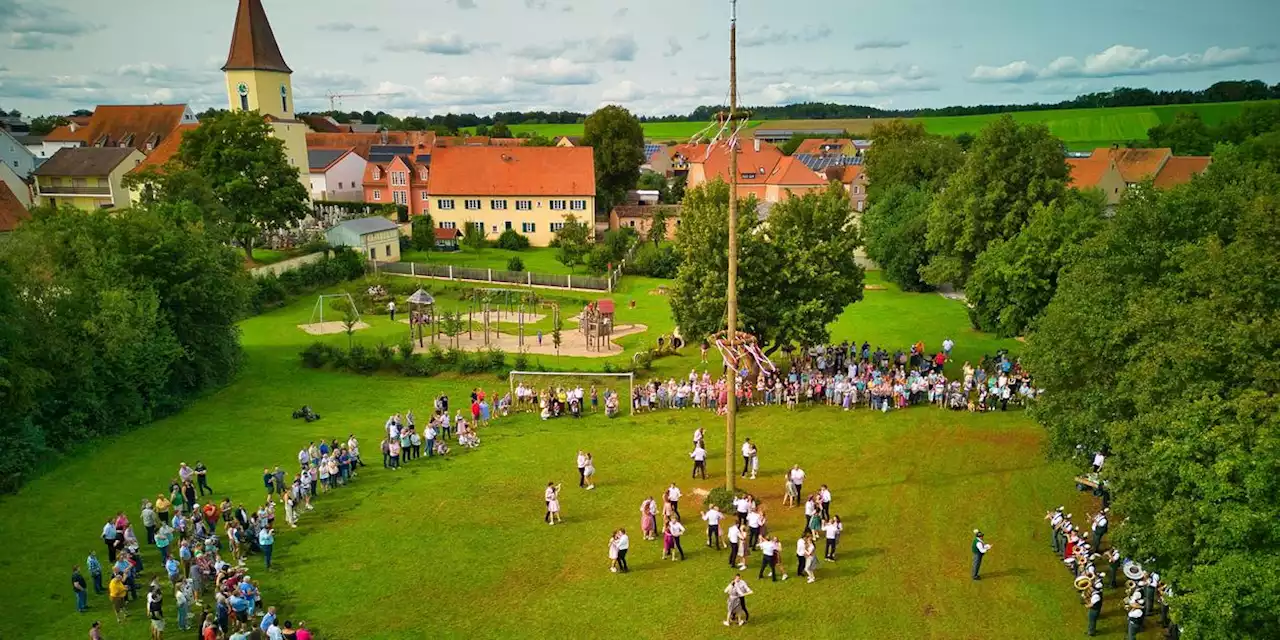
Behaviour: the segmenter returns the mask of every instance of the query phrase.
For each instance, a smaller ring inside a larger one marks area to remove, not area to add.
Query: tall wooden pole
[[[738,164],[736,135],[729,136],[729,168],[728,241],[727,341],[731,354],[736,352],[737,294],[737,251],[738,247],[737,232],[737,208]],[[726,383],[727,396],[725,466],[725,488],[732,493],[735,489],[736,411],[737,407],[735,390],[737,362],[731,357],[732,370],[728,372]],[[737,107],[736,48],[736,0],[731,0],[730,45],[730,85],[728,127],[734,127]]]

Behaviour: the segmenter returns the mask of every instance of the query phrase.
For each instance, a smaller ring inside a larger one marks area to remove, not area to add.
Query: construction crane
[[[352,97],[396,96],[404,94],[401,92],[389,92],[367,93],[336,93],[330,92],[326,94],[330,102],[330,111],[338,111],[338,106],[343,98]]]

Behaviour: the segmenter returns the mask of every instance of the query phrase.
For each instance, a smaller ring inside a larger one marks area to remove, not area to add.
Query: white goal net
[[[509,384],[512,401],[511,411],[536,413],[545,418],[589,415],[593,413],[603,413],[612,417],[625,413],[633,415],[634,373],[560,372],[510,371]]]

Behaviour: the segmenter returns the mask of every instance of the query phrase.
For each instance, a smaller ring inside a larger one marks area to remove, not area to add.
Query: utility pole
[[[727,343],[731,354],[736,354],[737,290],[737,252],[738,248],[737,231],[737,188],[739,179],[736,135],[731,134],[728,142],[729,164],[728,241],[727,258],[728,263],[727,320]],[[737,408],[735,388],[737,369],[736,357],[732,359],[732,366],[726,378],[727,400],[725,462],[725,488],[732,493],[735,489],[736,412]],[[730,91],[727,118],[728,127],[733,132],[737,115],[736,30],[736,10],[737,0],[730,0],[731,8],[730,35]]]

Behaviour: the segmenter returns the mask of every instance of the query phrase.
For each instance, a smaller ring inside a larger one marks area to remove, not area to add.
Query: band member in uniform
[[[1095,516],[1092,523],[1092,531],[1093,535],[1092,544],[1094,548],[1098,548],[1102,537],[1107,533],[1108,527],[1108,518],[1109,508],[1105,508]]]
[[[980,580],[980,567],[984,556],[990,549],[992,545],[985,542],[983,533],[980,530],[974,529],[974,537],[972,545],[973,560],[972,569],[972,580]]]
[[[1051,530],[1051,546],[1054,552],[1061,553],[1063,541],[1061,531],[1061,527],[1064,521],[1064,507],[1060,506],[1054,511],[1047,513],[1045,517],[1049,522]]]
[[[1088,614],[1088,621],[1087,636],[1096,636],[1096,624],[1102,609],[1102,591],[1103,583],[1099,580],[1092,583],[1089,596],[1087,600]]]
[[[1135,640],[1136,636],[1142,625],[1144,604],[1142,598],[1141,589],[1136,589],[1127,602],[1127,640]]]
[[[1121,560],[1121,555],[1118,549],[1113,547],[1109,552],[1107,556],[1111,570],[1110,576],[1111,580],[1110,588],[1117,588],[1117,577],[1120,572]]]

